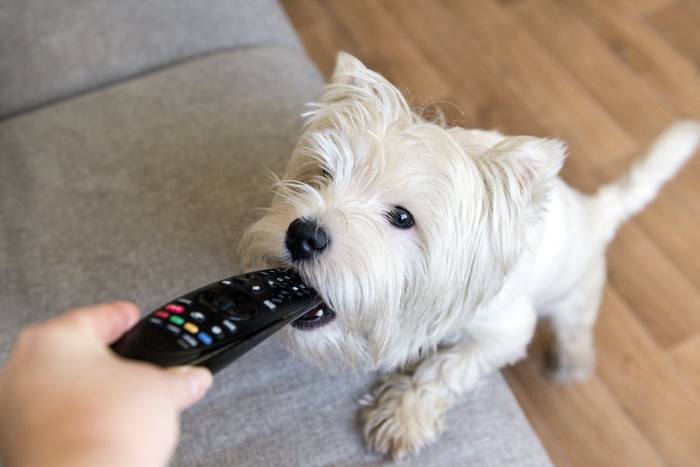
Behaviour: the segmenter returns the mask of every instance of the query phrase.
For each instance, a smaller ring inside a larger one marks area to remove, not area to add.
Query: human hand
[[[0,453],[7,467],[42,466],[111,466],[150,467],[166,465],[174,450],[179,436],[179,413],[203,397],[213,381],[211,373],[203,368],[185,367],[162,369],[146,363],[125,360],[115,354],[107,347],[138,321],[139,313],[134,304],[119,302],[75,310],[40,324],[29,327],[21,333],[0,377]]]

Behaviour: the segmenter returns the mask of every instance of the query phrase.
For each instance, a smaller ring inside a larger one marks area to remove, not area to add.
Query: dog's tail
[[[675,175],[694,153],[700,145],[700,121],[684,120],[674,124],[659,137],[644,156],[637,160],[629,171],[617,180],[600,188],[594,200],[597,206],[601,221],[600,232],[607,241],[611,240],[621,224],[639,212],[652,201],[664,183]]]

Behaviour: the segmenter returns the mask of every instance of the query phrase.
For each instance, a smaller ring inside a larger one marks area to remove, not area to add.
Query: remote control
[[[312,289],[303,282],[297,273],[286,269],[268,269],[234,276],[198,289],[169,302],[145,317],[111,346],[122,357],[146,361],[165,367],[180,365],[195,365],[207,367],[213,372],[217,372],[284,326],[306,314],[312,315],[314,311],[322,312],[323,302]]]

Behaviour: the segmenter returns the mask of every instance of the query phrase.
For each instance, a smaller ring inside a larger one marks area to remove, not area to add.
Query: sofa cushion
[[[150,0],[145,2],[137,0],[22,0],[3,3],[0,7],[0,118],[87,90],[102,86],[204,53],[259,44],[283,44],[299,49],[295,34],[275,0]]]
[[[208,55],[155,73],[0,122],[0,291],[0,310],[12,310],[13,317],[26,323],[68,307],[117,298],[133,299],[147,310],[173,293],[189,290],[206,282],[237,272],[236,250],[241,230],[256,216],[254,209],[268,203],[269,171],[281,172],[295,143],[304,102],[312,101],[323,80],[301,52],[276,45]]]

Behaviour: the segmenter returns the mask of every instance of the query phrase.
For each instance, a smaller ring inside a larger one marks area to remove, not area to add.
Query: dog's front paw
[[[364,424],[364,437],[371,448],[396,460],[403,458],[406,454],[417,454],[421,449],[435,440],[442,430],[445,413],[454,400],[451,396],[445,396],[443,391],[435,391],[431,388],[415,383],[410,375],[402,374],[392,374],[382,381],[362,399],[361,417]]]

